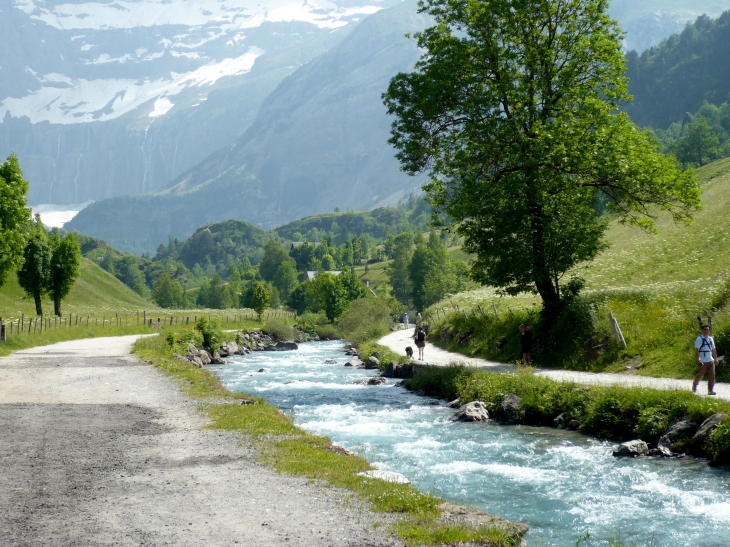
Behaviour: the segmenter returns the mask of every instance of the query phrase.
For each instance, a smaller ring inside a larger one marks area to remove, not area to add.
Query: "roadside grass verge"
[[[523,369],[514,374],[488,372],[460,366],[434,367],[422,370],[413,378],[406,381],[406,386],[414,391],[423,390],[425,394],[450,400],[458,398],[462,404],[474,401],[483,401],[491,412],[497,409],[506,395],[513,394],[521,398],[521,424],[556,427],[555,419],[562,414],[564,424],[577,419],[581,431],[598,437],[619,441],[641,439],[654,446],[662,434],[675,422],[685,416],[699,423],[715,413],[728,413],[723,424],[712,432],[704,446],[689,446],[689,440],[675,444],[675,452],[686,451],[709,457],[714,464],[730,464],[730,402],[697,396],[689,392],[615,386],[585,386],[567,382],[560,382],[534,375],[530,369]]]
[[[310,434],[293,424],[289,418],[277,408],[267,405],[263,399],[228,391],[208,372],[173,358],[172,351],[166,339],[175,339],[185,334],[179,329],[168,329],[159,336],[142,338],[136,342],[134,350],[140,359],[153,363],[163,372],[175,378],[184,392],[200,401],[200,409],[211,421],[210,428],[239,432],[247,437],[261,462],[277,471],[324,482],[332,486],[347,489],[368,503],[373,511],[396,514],[399,520],[392,528],[393,533],[404,540],[408,546],[454,544],[479,541],[493,547],[510,547],[519,545],[519,539],[511,530],[455,526],[439,520],[440,513],[438,506],[442,501],[437,497],[421,492],[409,485],[400,485],[358,476],[358,472],[373,469],[367,461],[357,456],[338,453],[331,450],[331,442],[328,438]],[[231,404],[230,399],[246,402],[251,401],[255,404]]]

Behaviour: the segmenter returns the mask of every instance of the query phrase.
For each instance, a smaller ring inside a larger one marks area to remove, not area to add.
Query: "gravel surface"
[[[171,379],[129,355],[134,336],[73,341],[22,351],[0,359],[0,546],[192,545],[301,546],[401,546],[381,531],[387,516],[370,513],[346,491],[309,484],[306,480],[277,474],[255,462],[247,445],[237,434],[204,429],[207,421],[196,413],[197,403],[182,395]]]
[[[599,373],[594,373],[560,370],[549,370],[537,369],[535,374],[561,381],[569,381],[582,384],[619,385],[635,387],[645,387],[668,390],[691,390],[693,378],[685,380],[642,376],[625,374]],[[424,350],[424,363],[437,366],[446,366],[452,363],[458,363],[495,372],[508,372],[516,370],[516,366],[478,358],[471,358],[439,348],[426,341],[426,346]],[[397,330],[380,339],[378,343],[389,348],[396,353],[405,355],[405,348],[410,345],[417,356],[417,349],[414,342],[412,330]],[[717,383],[714,390],[717,394],[716,398],[730,400],[730,385]],[[697,389],[697,395],[707,395],[707,380],[705,375],[705,380],[700,383]]]

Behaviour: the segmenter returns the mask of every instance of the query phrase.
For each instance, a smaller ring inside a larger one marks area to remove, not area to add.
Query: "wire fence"
[[[20,318],[4,321],[0,316],[0,342],[6,343],[9,337],[30,336],[53,330],[85,327],[90,328],[133,327],[145,325],[154,330],[159,330],[162,326],[185,325],[193,325],[202,317],[219,320],[223,324],[238,323],[249,320],[258,320],[258,314],[252,310],[237,310],[232,313],[202,313],[198,315],[183,314],[177,313],[163,315],[158,312],[149,312],[143,310],[132,313],[118,313],[98,315],[80,314],[69,313],[64,316],[47,316],[27,317],[22,313]],[[263,320],[278,318],[282,319],[296,317],[296,312],[277,310],[266,310],[262,315]]]

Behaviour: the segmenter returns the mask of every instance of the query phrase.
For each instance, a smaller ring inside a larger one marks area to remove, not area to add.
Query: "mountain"
[[[220,2],[216,0],[122,0],[111,2],[44,0],[0,0],[0,158],[17,151],[30,183],[30,203],[76,203],[155,190],[162,187],[218,149],[240,136],[256,115],[263,100],[283,78],[338,43],[361,18],[398,0],[337,0],[329,2],[296,4],[282,0]]]
[[[638,125],[664,128],[681,119],[688,112],[696,112],[705,101],[720,104],[726,100],[730,91],[730,71],[727,66],[730,55],[730,10],[714,20],[703,15],[679,34],[673,35],[659,45],[639,54],[632,52],[627,56],[627,64],[629,80],[629,89],[635,100],[625,108]]]
[[[681,32],[688,23],[693,23],[701,14],[716,18],[725,10],[730,9],[730,0],[643,0],[639,2],[635,0],[611,0],[609,11],[610,15],[620,23],[622,29],[626,34],[624,44],[626,51],[634,50],[640,53],[646,49],[659,44],[663,40],[672,34]]]
[[[388,143],[390,124],[380,97],[392,76],[413,66],[421,53],[404,34],[425,27],[428,21],[416,12],[415,2],[409,1],[366,18],[332,49],[305,65],[283,80],[264,102],[255,120],[238,140],[208,157],[164,190],[148,195],[115,198],[93,203],[64,227],[101,238],[118,248],[135,251],[154,249],[171,235],[181,239],[191,234],[198,226],[233,218],[244,219],[267,228],[310,214],[341,208],[370,208],[395,202],[421,182],[403,174]]]

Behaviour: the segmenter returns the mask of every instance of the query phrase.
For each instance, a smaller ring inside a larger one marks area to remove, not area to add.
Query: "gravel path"
[[[619,374],[578,372],[574,371],[537,369],[535,374],[561,381],[570,381],[583,384],[619,385],[635,387],[646,387],[669,390],[691,390],[692,379],[683,380]],[[478,358],[470,358],[460,354],[447,351],[437,347],[427,342],[424,351],[424,363],[439,366],[446,366],[452,363],[459,363],[492,371],[505,372],[515,371],[516,366]],[[396,353],[405,355],[405,348],[410,345],[417,356],[417,349],[414,343],[412,330],[397,330],[380,339],[378,343],[389,348]],[[715,389],[718,398],[730,400],[730,384],[716,384]],[[698,385],[697,394],[702,395],[707,393],[707,384],[706,379]]]
[[[27,546],[165,545],[180,546],[244,545],[249,546],[400,546],[374,526],[386,517],[369,513],[345,491],[312,485],[303,479],[279,475],[255,462],[245,442],[236,434],[204,429],[207,423],[196,411],[197,403],[183,396],[172,380],[129,354],[135,336],[72,341],[18,352],[0,360],[0,545]]]

